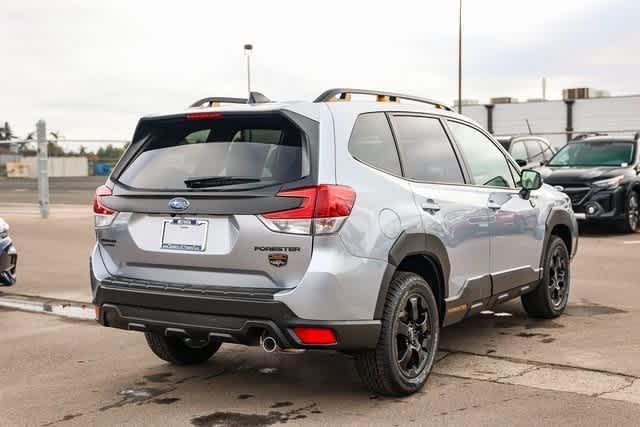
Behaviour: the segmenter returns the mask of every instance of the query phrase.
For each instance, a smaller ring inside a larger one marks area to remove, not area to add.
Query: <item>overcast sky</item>
[[[361,87],[404,92],[440,99],[452,105],[457,88],[457,0],[387,1],[173,1],[121,1],[107,0],[55,1],[3,0],[0,9],[0,121],[9,121],[20,137],[33,129],[36,119],[45,118],[50,130],[60,130],[68,138],[130,138],[138,118],[149,113],[178,111],[202,96],[245,96],[246,82],[243,43],[253,43],[253,87],[273,99],[311,99],[329,87]],[[560,98],[561,88],[587,86],[610,90],[612,94],[640,93],[640,1],[633,0],[464,0],[464,97],[484,101],[493,96],[512,96],[524,99],[541,96],[541,77],[547,76],[549,97]]]

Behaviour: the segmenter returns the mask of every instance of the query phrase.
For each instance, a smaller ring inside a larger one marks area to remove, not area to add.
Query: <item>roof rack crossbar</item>
[[[327,90],[315,99],[314,102],[327,102],[333,99],[337,96],[341,99],[345,99],[345,94],[354,94],[371,95],[379,97],[388,97],[389,100],[396,101],[399,99],[403,99],[421,103],[431,104],[437,108],[446,110],[451,112],[455,112],[452,108],[441,102],[425,98],[396,93],[362,89],[344,88],[333,88]]]
[[[247,98],[221,97],[207,97],[199,100],[190,105],[190,108],[194,108],[201,107],[206,105],[211,106],[216,103],[220,103],[243,104],[247,104]]]

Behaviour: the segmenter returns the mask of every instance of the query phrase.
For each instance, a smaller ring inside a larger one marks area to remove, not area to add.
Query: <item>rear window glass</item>
[[[307,140],[303,132],[284,117],[270,115],[266,116],[240,116],[201,120],[175,119],[149,121],[143,125],[141,136],[146,141],[141,153],[134,158],[118,178],[120,182],[131,187],[140,189],[171,190],[193,188],[188,184],[195,179],[211,179],[211,184],[201,185],[197,188],[242,189],[295,181],[310,174]],[[231,177],[237,180],[224,180]]]

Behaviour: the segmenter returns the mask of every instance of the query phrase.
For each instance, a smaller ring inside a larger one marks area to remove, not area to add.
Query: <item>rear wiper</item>
[[[199,177],[189,178],[183,181],[188,188],[207,188],[239,184],[260,182],[261,180],[257,178],[242,177],[226,176],[213,176],[209,177]]]

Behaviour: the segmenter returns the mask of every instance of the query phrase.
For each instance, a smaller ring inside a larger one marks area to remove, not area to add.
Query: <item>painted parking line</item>
[[[636,241],[624,241],[623,244],[632,245],[640,244],[640,240]]]

